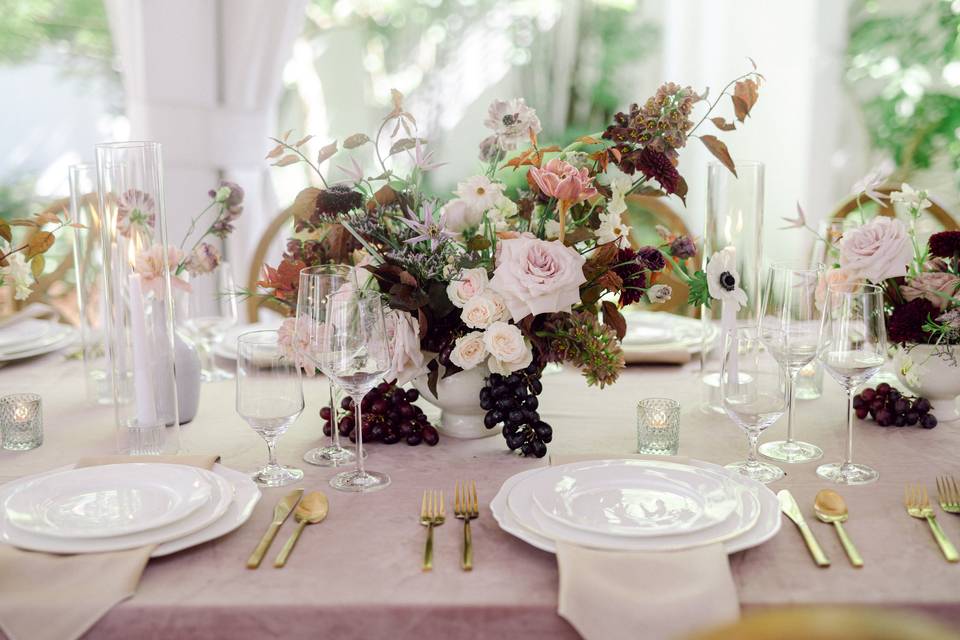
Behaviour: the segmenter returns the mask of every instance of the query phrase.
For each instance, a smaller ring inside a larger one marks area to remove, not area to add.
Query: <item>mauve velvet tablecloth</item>
[[[305,469],[304,488],[325,490],[331,502],[327,522],[307,529],[286,569],[247,570],[243,563],[270,520],[273,506],[285,489],[268,489],[250,521],[229,536],[149,563],[136,595],[111,610],[87,635],[99,639],[229,638],[234,640],[261,637],[417,640],[428,638],[515,638],[559,640],[578,636],[557,614],[557,568],[554,556],[537,550],[501,531],[485,507],[473,526],[475,569],[469,574],[459,570],[461,524],[452,518],[437,531],[435,570],[425,575],[420,570],[424,532],[416,517],[424,488],[444,489],[449,494],[456,479],[476,479],[483,506],[508,476],[547,462],[508,455],[501,437],[466,442],[443,438],[437,447],[375,444],[369,447],[368,467],[391,474],[393,485],[371,495],[342,494],[326,486],[332,470],[301,464],[300,455],[319,440],[320,422],[316,412],[326,392],[323,380],[307,381],[307,411],[279,443],[280,460]],[[960,424],[943,424],[934,429],[886,428],[863,422],[856,426],[855,458],[881,470],[876,484],[842,489],[852,513],[847,528],[867,562],[862,570],[850,568],[832,528],[814,521],[811,505],[814,494],[826,485],[815,476],[816,463],[785,467],[789,475],[770,488],[790,488],[834,565],[825,570],[815,568],[794,526],[788,520],[773,541],[729,558],[743,610],[790,604],[858,604],[923,610],[960,625],[960,566],[944,562],[924,522],[907,517],[901,506],[906,482],[923,482],[932,488],[937,474],[960,474]],[[555,429],[551,452],[629,453],[635,449],[635,402],[645,396],[667,396],[683,403],[680,454],[721,463],[744,457],[746,437],[725,417],[700,413],[695,363],[682,367],[631,367],[616,386],[602,391],[588,387],[576,373],[564,372],[545,378],[540,413]],[[23,391],[42,394],[46,441],[40,449],[22,453],[0,452],[0,482],[113,451],[114,434],[112,408],[86,405],[81,364],[52,356],[0,368],[0,394]],[[248,470],[265,460],[265,445],[235,413],[233,382],[204,385],[199,416],[183,429],[183,441],[191,453],[220,453],[225,465]],[[840,459],[844,445],[844,398],[829,378],[823,398],[798,404],[798,435],[821,445],[828,460]],[[960,544],[960,517],[943,514],[939,519],[950,537]],[[636,598],[657,586],[637,575]],[[783,437],[782,420],[765,438]],[[288,522],[277,539],[282,541],[294,527]]]

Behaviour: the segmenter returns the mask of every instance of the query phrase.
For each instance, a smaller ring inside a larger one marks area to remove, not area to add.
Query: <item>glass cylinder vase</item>
[[[106,334],[115,409],[118,451],[133,455],[171,454],[179,451],[179,418],[176,383],[173,312],[171,290],[171,254],[168,248],[163,210],[162,166],[160,144],[152,142],[122,142],[96,145],[105,280]]]
[[[73,249],[82,354],[84,367],[87,399],[94,404],[110,404],[114,399],[108,367],[105,339],[105,277],[103,267],[103,250],[100,208],[97,186],[96,166],[92,163],[69,166],[70,206],[71,219],[83,226],[73,229]]]
[[[761,281],[763,210],[764,196],[764,165],[759,162],[742,161],[736,164],[737,175],[733,175],[724,165],[714,161],[708,164],[707,204],[703,241],[703,259],[706,267],[713,254],[732,247],[736,254],[736,267],[739,277],[737,284],[746,293],[747,302],[735,310],[731,308],[724,312],[724,302],[713,300],[710,307],[703,306],[701,312],[704,340],[701,351],[702,410],[723,413],[720,397],[720,365],[725,354],[719,353],[717,357],[710,357],[713,350],[722,351],[726,334],[737,329],[755,325],[759,316]],[[709,325],[720,322],[721,328],[719,335]],[[710,335],[717,337],[710,342]]]

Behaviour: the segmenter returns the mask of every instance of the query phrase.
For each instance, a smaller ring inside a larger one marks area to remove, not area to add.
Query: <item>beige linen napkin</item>
[[[557,556],[560,577],[558,611],[586,640],[611,640],[643,638],[647,640],[677,638],[695,631],[736,620],[739,615],[739,603],[726,552],[721,543],[675,552],[617,552],[592,549],[558,541]],[[562,464],[576,461],[627,458],[646,458],[683,462],[685,458],[613,454],[605,455],[551,456],[551,464]]]
[[[10,640],[74,640],[81,636],[115,605],[133,595],[154,546],[109,553],[62,555],[25,551],[6,545],[0,545],[0,627]],[[131,462],[174,463],[211,469],[219,456],[104,456],[80,459],[76,466],[83,467]]]
[[[691,353],[681,344],[675,343],[642,347],[623,344],[622,349],[627,364],[685,364],[691,360]]]

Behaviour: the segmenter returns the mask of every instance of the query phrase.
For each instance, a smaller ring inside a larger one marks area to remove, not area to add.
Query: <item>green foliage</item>
[[[0,61],[14,63],[29,60],[49,47],[73,55],[109,65],[113,51],[103,0],[0,0],[0,13],[3,17],[0,27]]]
[[[851,22],[852,26],[847,53],[847,77],[851,88],[860,103],[873,145],[889,153],[904,172],[931,166],[938,158],[946,158],[951,161],[960,183],[960,77],[960,9],[951,0],[925,0],[918,5],[912,4],[909,13],[883,14],[874,0],[859,0],[853,4]]]

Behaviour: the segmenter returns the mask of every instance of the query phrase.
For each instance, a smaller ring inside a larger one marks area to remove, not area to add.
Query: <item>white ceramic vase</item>
[[[932,413],[936,416],[939,422],[949,422],[960,420],[960,414],[957,409],[957,398],[960,394],[960,345],[942,346],[919,344],[905,348],[898,348],[894,357],[898,379],[913,392],[928,399],[933,407]]]
[[[447,378],[438,380],[437,389],[439,399],[431,393],[427,382],[428,378],[426,374],[415,378],[412,383],[425,399],[441,409],[441,422],[438,429],[444,435],[456,438],[469,439],[485,438],[499,434],[500,429],[487,429],[484,425],[485,412],[479,405],[479,394],[484,384],[484,378],[490,374],[486,366],[479,366],[473,369],[459,372]],[[441,365],[441,377],[444,370]]]

